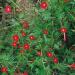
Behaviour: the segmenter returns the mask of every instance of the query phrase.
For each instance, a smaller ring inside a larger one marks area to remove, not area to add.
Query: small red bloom
[[[12,6],[8,5],[6,6],[5,7],[5,12],[7,13],[11,13],[11,7]]]
[[[48,34],[48,30],[46,28],[43,32],[44,34]]]
[[[75,69],[75,63],[74,63],[69,66],[74,69]]]
[[[24,75],[28,75],[28,72],[26,71],[22,74]]]
[[[7,68],[6,67],[2,67],[1,70],[1,72],[6,73],[7,72]]]
[[[61,27],[60,32],[64,34],[64,41],[66,41],[66,35],[67,29],[66,28],[62,28]]]
[[[38,56],[42,56],[42,52],[40,51],[38,51],[37,54]]]
[[[67,32],[67,29],[66,28],[62,28],[61,27],[60,32],[65,33]]]
[[[23,37],[27,35],[26,34],[25,32],[22,32],[22,35]]]
[[[53,55],[51,52],[47,52],[47,55],[48,57],[52,57]]]
[[[12,44],[13,47],[16,47],[17,45],[16,41],[15,43],[14,41]]]
[[[40,8],[45,9],[47,9],[48,5],[47,2],[43,2],[40,4]]]
[[[30,50],[30,45],[28,44],[24,44],[24,49],[28,50],[29,48]]]
[[[13,36],[13,40],[17,42],[19,40],[19,36],[16,34],[14,35]]]
[[[29,35],[30,40],[35,40],[35,38],[32,34],[30,37]]]
[[[24,23],[23,21],[23,27],[26,29],[30,28],[29,27],[29,23],[25,21]]]
[[[55,58],[54,57],[53,62],[57,64],[58,62],[58,58]]]

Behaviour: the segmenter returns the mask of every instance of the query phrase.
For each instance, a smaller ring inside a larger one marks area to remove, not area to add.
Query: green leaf
[[[68,67],[68,66],[62,63],[58,63],[60,64],[55,64],[54,68],[56,68],[62,72],[66,70]]]
[[[75,75],[75,73],[70,73],[70,75]]]
[[[24,13],[20,13],[19,15],[19,19],[23,19],[25,17]]]
[[[46,75],[46,73],[44,69],[42,67],[39,71],[39,75]]]

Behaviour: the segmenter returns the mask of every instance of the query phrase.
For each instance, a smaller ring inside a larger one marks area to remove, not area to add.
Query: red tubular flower
[[[32,34],[31,36],[29,36],[30,41],[31,40],[35,40],[35,38]]]
[[[29,23],[26,21],[24,22],[23,23],[23,27],[26,29],[30,28],[29,27]]]
[[[67,32],[67,29],[66,28],[62,28],[61,27],[60,32],[65,33]]]
[[[30,45],[28,44],[24,44],[24,49],[28,50],[29,48],[30,50]]]
[[[2,73],[6,73],[8,71],[6,67],[2,67],[1,70]]]
[[[45,9],[47,9],[48,5],[47,2],[43,2],[40,4],[40,8]]]
[[[28,75],[28,72],[26,71],[22,74],[24,75]]]
[[[47,52],[47,55],[48,57],[52,57],[53,55],[51,52]]]
[[[66,41],[66,35],[67,29],[66,28],[62,28],[61,27],[60,32],[64,34],[64,41]]]
[[[23,37],[27,35],[25,34],[27,33],[23,32],[21,33]]]
[[[37,54],[38,56],[42,56],[42,52],[40,51],[38,51]]]
[[[48,30],[46,29],[42,31],[44,32],[43,33],[47,35],[48,34]]]
[[[75,69],[75,63],[74,63],[69,66],[73,69]]]
[[[58,62],[58,58],[55,58],[54,57],[53,62],[57,64]]]
[[[19,40],[19,36],[16,34],[14,35],[13,36],[13,40],[17,42]]]
[[[11,13],[11,7],[12,6],[8,5],[6,6],[5,7],[5,12],[7,13]]]
[[[17,45],[16,41],[15,43],[14,41],[12,44],[13,47],[16,47]]]

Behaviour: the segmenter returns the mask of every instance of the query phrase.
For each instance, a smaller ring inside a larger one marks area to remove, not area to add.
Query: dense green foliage
[[[29,0],[29,2],[33,4],[33,7],[32,7],[26,11],[27,10],[23,10],[20,12],[18,11],[17,13],[15,9],[17,8],[22,9],[21,5],[14,0],[7,0],[9,5],[12,7],[12,13],[16,12],[15,13],[16,14],[7,14],[5,15],[9,18],[6,26],[6,22],[4,27],[4,24],[3,27],[0,27],[0,69],[3,65],[4,66],[8,68],[8,74],[10,75],[14,75],[16,69],[20,69],[21,72],[27,71],[29,75],[75,75],[75,69],[72,69],[69,65],[73,63],[75,63],[75,0],[70,0],[66,2],[63,2],[67,0],[43,0],[45,1],[49,4],[48,5],[47,9],[41,9],[40,7],[40,3],[43,1],[35,1]],[[12,36],[16,34],[19,36],[19,40],[17,44],[17,47],[14,47],[11,45],[13,42]],[[67,29],[66,38],[67,36],[67,41],[64,41],[63,39],[64,37],[63,33],[60,32],[60,29],[63,27]],[[25,29],[23,26],[22,20],[28,22],[29,26],[29,28]],[[28,43],[30,47],[29,50],[25,50],[23,47],[25,43]],[[49,57],[47,56],[47,52],[51,52],[53,55],[53,57]],[[55,57],[58,58],[58,63],[54,63],[53,60]],[[28,38],[32,35],[35,36],[35,40],[32,40]],[[26,33],[27,35],[23,37],[21,31],[27,32]],[[37,53],[39,50],[42,54],[42,56],[38,56]],[[24,50],[23,54],[19,52],[21,51],[19,50]],[[47,32],[49,33],[44,33],[45,30],[49,31]],[[22,47],[18,48],[19,43]],[[5,74],[1,72],[0,75],[3,74],[1,75]],[[2,6],[3,8],[4,10],[4,6]]]

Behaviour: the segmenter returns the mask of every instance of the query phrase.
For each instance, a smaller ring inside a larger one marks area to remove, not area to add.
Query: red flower
[[[14,41],[12,44],[13,47],[16,47],[17,45],[16,41],[15,43]]]
[[[54,63],[58,63],[58,58],[54,58],[53,61]]]
[[[61,27],[60,32],[65,33],[67,32],[67,29],[66,28],[62,28]]]
[[[48,5],[47,2],[43,2],[40,4],[40,8],[45,9],[47,9]]]
[[[48,30],[46,28],[43,32],[44,34],[48,34]]]
[[[13,40],[17,42],[19,39],[19,37],[16,33],[13,37]]]
[[[38,56],[42,56],[42,52],[40,51],[38,51],[37,54]]]
[[[11,13],[11,7],[12,6],[8,5],[6,6],[5,7],[5,12],[7,13]]]
[[[75,69],[75,63],[74,63],[69,66],[74,69]]]
[[[23,21],[23,27],[26,29],[30,28],[29,27],[29,23],[25,21],[24,23]]]
[[[29,48],[30,50],[30,45],[28,44],[24,44],[24,49],[28,50]]]
[[[26,34],[25,32],[22,32],[22,35],[23,37],[27,35]]]
[[[1,72],[6,73],[7,72],[7,68],[6,67],[2,67],[1,70]]]
[[[52,57],[53,55],[51,52],[47,52],[47,55],[48,57]]]
[[[29,35],[30,40],[35,40],[35,38],[32,34],[30,37]]]
[[[28,75],[28,72],[26,71],[22,74],[24,75]]]

